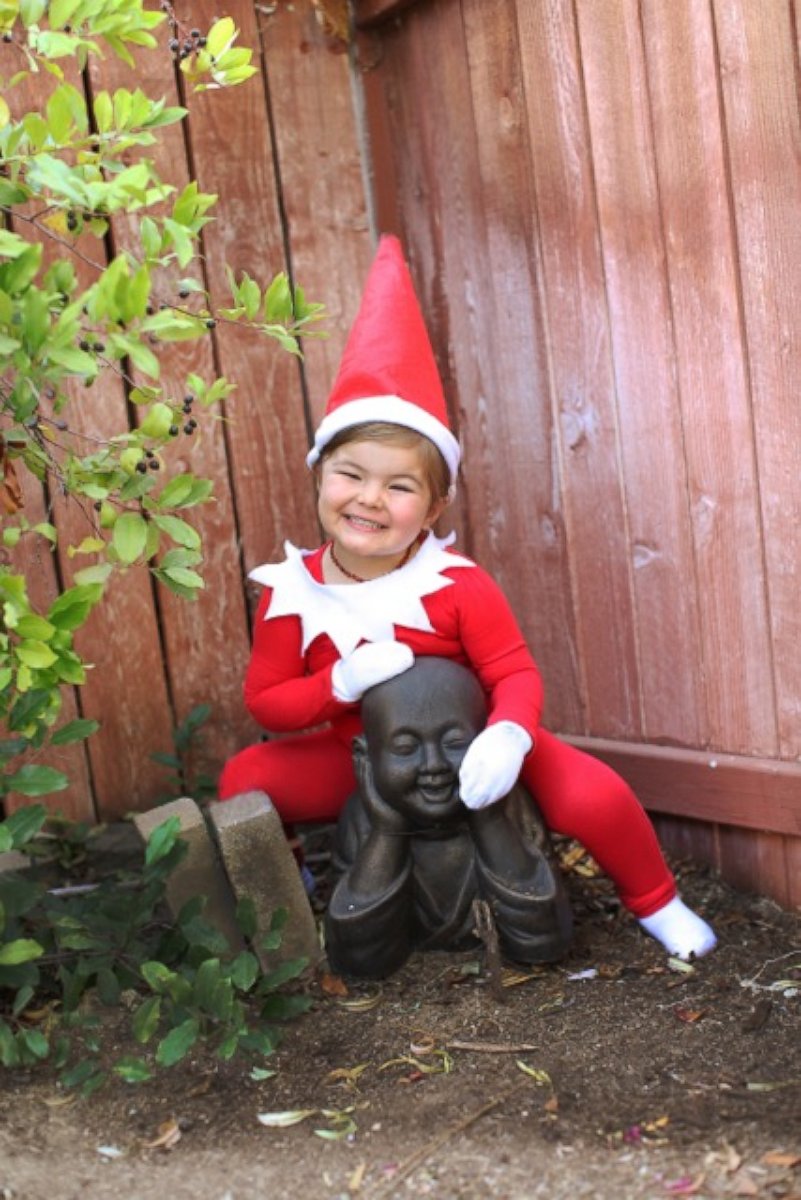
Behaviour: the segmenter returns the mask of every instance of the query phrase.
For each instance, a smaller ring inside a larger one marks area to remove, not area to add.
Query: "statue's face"
[[[368,752],[375,786],[385,802],[406,816],[417,826],[430,827],[451,821],[464,811],[458,789],[458,771],[467,748],[484,724],[483,699],[474,680],[465,688],[463,669],[449,663],[440,671],[434,670],[434,660],[429,660],[424,670],[419,665],[381,688],[381,701],[373,706],[366,725]]]

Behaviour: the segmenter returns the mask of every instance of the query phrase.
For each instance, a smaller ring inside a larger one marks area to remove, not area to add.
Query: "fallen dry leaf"
[[[673,1010],[676,1017],[683,1022],[688,1023],[694,1023],[700,1020],[705,1016],[706,1010],[693,1009],[678,1007]]]
[[[754,1180],[741,1172],[733,1177],[730,1186],[731,1195],[739,1196],[760,1196],[761,1190]]]
[[[698,1193],[704,1184],[706,1174],[702,1173],[695,1177],[686,1176],[665,1185],[665,1191],[672,1195],[694,1195]]]
[[[328,995],[341,996],[348,996],[349,992],[347,986],[341,977],[328,973],[324,973],[320,981],[320,985],[323,992]]]
[[[363,1160],[358,1165],[349,1178],[347,1186],[350,1193],[358,1192],[361,1188],[366,1170],[367,1162]]]
[[[143,1143],[145,1148],[158,1148],[166,1150],[171,1150],[177,1144],[181,1137],[181,1131],[178,1123],[176,1119],[172,1118],[158,1125],[157,1136],[154,1140]]]
[[[801,1154],[793,1153],[787,1153],[779,1151],[770,1151],[763,1155],[760,1161],[765,1165],[770,1166],[776,1166],[791,1169],[801,1164]]]

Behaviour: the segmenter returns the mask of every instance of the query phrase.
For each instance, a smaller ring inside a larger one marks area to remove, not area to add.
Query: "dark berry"
[[[136,464],[136,470],[141,473],[146,473],[147,469],[146,461],[143,459]]]
[[[194,431],[194,425],[188,422],[183,428],[186,435],[192,435]]]
[[[75,213],[69,212],[66,218],[66,223],[68,230],[75,231],[78,226],[78,219]]]
[[[79,344],[80,349],[85,352],[91,350],[91,343],[85,339],[82,339]]]
[[[155,457],[154,451],[148,447],[144,452],[146,458],[150,460]]]
[[[169,429],[169,436],[173,437],[177,436],[179,432],[178,426],[172,425]]]
[[[95,352],[100,353],[105,352],[105,347],[104,343],[98,341],[93,344],[93,348]]]
[[[168,43],[168,48],[173,52],[178,50],[180,46],[179,40],[175,38],[171,38]]]
[[[160,465],[158,459],[153,456],[149,461],[148,465],[151,470],[158,470]]]
[[[190,418],[188,422],[187,421],[187,426],[192,428],[193,429],[197,427],[197,422],[194,418]]]
[[[13,35],[8,31],[4,31],[2,40],[8,44],[13,40]]]
[[[99,512],[101,510],[102,506],[102,502],[98,500],[94,502],[93,506],[95,510]]]
[[[190,293],[188,289],[181,289],[178,294],[180,298],[185,299],[189,297]]]
[[[201,37],[201,32],[198,28],[193,28],[190,32],[190,37],[196,40]]]
[[[206,328],[211,329],[216,328],[217,323],[215,319],[210,318],[205,321]]]
[[[205,47],[207,43],[207,38],[204,36],[202,36],[197,39],[197,44],[199,48]]]

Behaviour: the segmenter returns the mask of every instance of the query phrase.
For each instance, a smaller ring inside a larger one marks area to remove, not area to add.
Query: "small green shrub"
[[[281,992],[308,965],[303,958],[285,962],[265,973],[251,949],[232,954],[225,938],[203,918],[204,898],[196,897],[183,908],[176,921],[165,920],[165,881],[186,852],[174,817],[155,829],[148,842],[141,871],[120,873],[93,886],[51,889],[23,873],[0,875],[0,1063],[7,1068],[29,1067],[48,1059],[58,1070],[61,1083],[89,1095],[114,1074],[133,1084],[149,1079],[155,1070],[177,1064],[197,1045],[208,1046],[221,1060],[243,1054],[260,1059],[273,1053],[281,1034],[279,1023],[302,1013],[310,1004],[308,996]],[[0,850],[29,850],[40,835],[48,815],[41,805],[20,810],[0,825]],[[109,1062],[103,1043],[102,1006],[118,1006],[130,1013],[130,1034],[137,1051]],[[277,951],[288,914],[277,911],[259,949]],[[257,930],[251,904],[242,902],[236,915],[243,933],[252,946]]]

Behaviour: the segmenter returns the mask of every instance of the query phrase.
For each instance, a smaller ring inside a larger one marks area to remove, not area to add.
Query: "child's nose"
[[[367,479],[362,481],[361,494],[360,498],[364,504],[371,506],[375,506],[380,502],[382,493],[382,487],[379,481]]]

